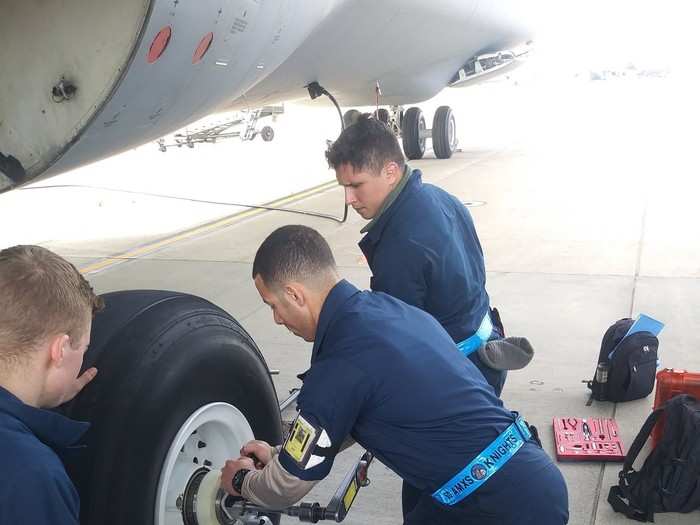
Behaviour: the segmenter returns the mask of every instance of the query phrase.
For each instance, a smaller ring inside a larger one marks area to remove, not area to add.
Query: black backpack
[[[626,401],[643,398],[650,394],[654,387],[657,364],[658,338],[649,332],[638,332],[624,338],[633,323],[633,319],[625,318],[616,322],[607,329],[602,340],[596,373],[593,379],[587,382],[594,399],[601,401]],[[601,367],[606,370],[606,374],[600,372]],[[613,356],[608,356],[614,350]]]
[[[614,510],[640,522],[653,521],[654,512],[677,512],[686,513],[700,509],[700,403],[694,397],[684,394],[673,397],[650,415],[635,439],[626,457],[623,468],[619,475],[619,485],[611,487],[608,500]],[[632,466],[661,414],[665,415],[662,438],[646,459],[640,471],[636,472]]]

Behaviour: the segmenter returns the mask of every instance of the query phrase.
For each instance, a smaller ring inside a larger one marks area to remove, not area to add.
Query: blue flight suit
[[[90,424],[71,420],[59,414],[27,405],[5,389],[0,387],[0,441],[2,457],[0,461],[0,524],[65,525],[79,525],[79,497],[76,489],[67,474],[59,455],[70,454],[80,447],[72,447],[88,429]]]
[[[530,440],[478,490],[454,506],[442,505],[430,495],[466,466],[514,421],[514,415],[504,407],[473,364],[458,353],[452,340],[433,317],[384,293],[362,292],[343,279],[331,290],[320,313],[309,369],[303,376],[303,385],[297,401],[299,412],[291,433],[280,452],[279,461],[287,471],[303,480],[320,480],[328,474],[339,448],[348,434],[397,474],[421,492],[420,502],[405,523],[478,523],[482,525],[562,525],[569,519],[566,486],[558,469],[538,445]],[[503,504],[511,499],[523,505]]]
[[[385,292],[433,315],[458,344],[476,333],[485,315],[490,315],[489,298],[485,288],[485,269],[482,249],[469,211],[458,199],[436,186],[422,183],[421,170],[407,168],[403,176],[410,178],[392,204],[380,215],[359,244],[373,274],[370,286],[372,290]],[[476,351],[468,355],[500,397],[507,372],[492,369],[482,362]],[[495,327],[489,339],[502,338],[503,334]]]

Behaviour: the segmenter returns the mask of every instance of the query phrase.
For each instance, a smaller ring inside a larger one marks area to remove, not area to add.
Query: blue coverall
[[[380,215],[359,244],[372,272],[370,286],[372,290],[385,292],[433,315],[458,344],[476,332],[485,315],[489,315],[489,297],[485,288],[485,267],[482,249],[469,211],[458,199],[436,186],[422,183],[420,170],[407,168],[404,174],[409,180],[391,205]],[[468,355],[500,397],[507,373],[485,366],[476,351]],[[499,338],[504,335],[496,329],[491,338]]]
[[[441,504],[431,495],[466,466],[515,421],[514,415],[506,409],[474,365],[458,352],[452,339],[433,317],[384,293],[362,292],[343,279],[332,289],[321,310],[309,369],[303,376],[303,385],[297,402],[299,411],[292,433],[280,452],[280,462],[287,471],[303,480],[320,480],[328,474],[338,450],[348,434],[391,469],[421,492],[420,502],[406,519],[405,524],[448,523],[478,523],[482,525],[561,525],[569,521],[566,485],[557,467],[534,441],[527,441],[504,466],[467,498],[452,506]]]
[[[0,387],[0,443],[2,455],[0,461],[0,524],[63,525],[79,525],[79,497],[76,489],[67,474],[59,455],[78,452],[73,446],[87,430],[89,424],[71,420],[59,414],[27,405],[5,389]]]

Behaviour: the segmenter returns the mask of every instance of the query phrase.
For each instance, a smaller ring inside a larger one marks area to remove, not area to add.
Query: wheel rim
[[[183,493],[188,480],[195,471],[203,466],[214,468],[221,468],[227,459],[238,457],[241,445],[254,438],[252,430],[245,416],[235,407],[226,403],[213,403],[204,406],[194,412],[183,424],[173,440],[166,456],[159,479],[155,512],[155,525],[182,525],[182,516],[178,507],[177,500]]]
[[[451,112],[448,121],[448,143],[451,153],[456,149],[456,141],[457,143],[456,134],[456,125],[454,116]]]
[[[425,120],[423,116],[421,116],[418,123],[418,142],[420,153],[424,152],[426,143],[426,135],[425,137],[426,125]]]

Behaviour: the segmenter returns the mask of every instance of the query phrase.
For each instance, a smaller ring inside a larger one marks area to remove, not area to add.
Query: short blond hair
[[[0,251],[0,368],[11,369],[26,361],[28,354],[47,338],[53,335],[65,333],[75,341],[84,335],[85,325],[93,315],[104,307],[102,299],[96,295],[88,282],[71,263],[45,248],[31,245],[19,245]]]

